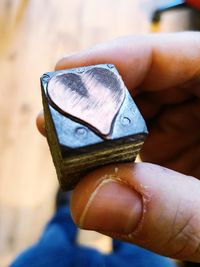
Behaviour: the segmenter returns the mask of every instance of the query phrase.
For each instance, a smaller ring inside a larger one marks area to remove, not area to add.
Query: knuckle
[[[198,218],[194,216],[193,216],[186,220],[185,222],[179,229],[175,231],[173,229],[173,235],[167,243],[168,249],[169,247],[170,255],[168,256],[175,258],[185,260],[195,260],[200,261],[200,218]]]

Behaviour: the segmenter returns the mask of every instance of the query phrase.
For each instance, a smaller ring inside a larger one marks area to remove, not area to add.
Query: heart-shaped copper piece
[[[120,76],[108,69],[101,67],[93,67],[82,73],[77,74],[73,72],[65,73],[59,73],[55,75],[48,81],[47,92],[50,99],[53,104],[66,115],[73,117],[79,121],[91,127],[99,133],[105,136],[109,135],[112,129],[112,125],[117,114],[123,102],[125,95],[125,86]]]

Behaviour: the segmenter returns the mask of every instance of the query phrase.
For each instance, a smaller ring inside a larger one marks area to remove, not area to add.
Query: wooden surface
[[[57,181],[46,140],[39,135],[35,126],[35,116],[42,107],[41,102],[39,78],[45,71],[52,71],[57,60],[64,54],[82,49],[97,43],[123,35],[149,32],[148,14],[157,1],[141,0],[60,0],[0,0],[0,76],[1,80],[0,87],[0,149],[1,153],[0,162],[0,267],[5,267],[18,252],[34,242],[38,237],[41,230],[53,211],[54,195],[57,189]]]

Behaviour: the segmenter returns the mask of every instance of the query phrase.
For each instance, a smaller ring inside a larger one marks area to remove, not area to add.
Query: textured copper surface
[[[112,71],[101,67],[94,67],[82,73],[60,73],[53,76],[50,80],[47,87],[47,92],[50,99],[57,108],[67,115],[74,117],[80,121],[85,123],[96,130],[103,135],[109,135],[112,129],[112,124],[123,102],[125,95],[125,88],[120,76],[116,74]]]

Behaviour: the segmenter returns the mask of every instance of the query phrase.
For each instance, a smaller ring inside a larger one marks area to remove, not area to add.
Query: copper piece
[[[87,125],[95,130],[102,135],[107,136],[111,133],[114,120],[125,98],[125,86],[120,76],[112,71],[108,69],[100,67],[94,67],[82,73],[57,73],[48,81],[47,92],[52,103],[62,112],[66,115],[70,116]]]

